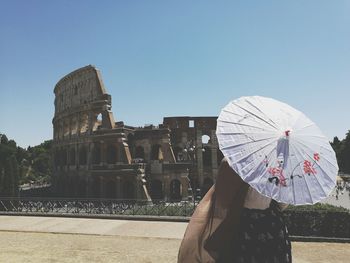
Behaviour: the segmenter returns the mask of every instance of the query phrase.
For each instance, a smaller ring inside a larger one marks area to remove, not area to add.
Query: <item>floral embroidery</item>
[[[317,174],[317,172],[315,168],[313,167],[311,162],[307,160],[305,160],[304,162],[303,169],[304,167],[304,172],[309,175],[313,174],[313,175]]]
[[[266,166],[267,172],[272,176],[267,179],[271,183],[275,182],[273,183],[275,183],[277,187],[278,185],[287,186],[287,185],[286,181],[290,179],[291,180],[292,180],[296,177],[302,178],[302,175],[296,174],[294,174],[294,172],[298,166],[302,163],[303,165],[303,170],[305,174],[310,175],[316,175],[317,171],[314,167],[314,165],[321,159],[320,154],[316,152],[316,153],[313,154],[313,160],[305,160],[301,162],[296,166],[295,167],[292,172],[290,178],[285,178],[282,166],[283,162],[278,162],[278,167],[268,167],[268,163],[267,156],[265,156],[265,158],[263,162]]]
[[[320,159],[319,153],[314,153],[314,159],[315,161],[319,161]]]
[[[276,186],[277,185],[281,184],[283,186],[287,186],[286,183],[286,179],[283,174],[283,169],[278,167],[269,167],[268,170],[268,172],[273,176],[268,179],[270,182],[275,181]]]

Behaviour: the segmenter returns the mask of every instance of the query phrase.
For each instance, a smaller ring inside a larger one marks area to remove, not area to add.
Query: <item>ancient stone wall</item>
[[[53,182],[58,196],[138,199],[163,199],[173,201],[187,200],[194,194],[192,188],[199,188],[203,195],[214,182],[217,172],[218,163],[221,159],[220,153],[217,148],[217,141],[215,136],[216,122],[216,117],[178,117],[164,118],[164,123],[156,127],[152,125],[140,128],[125,125],[122,121],[115,122],[112,111],[111,97],[105,89],[100,72],[93,66],[89,65],[74,71],[63,77],[56,85],[54,89],[55,97],[55,114],[53,119],[54,157]]]

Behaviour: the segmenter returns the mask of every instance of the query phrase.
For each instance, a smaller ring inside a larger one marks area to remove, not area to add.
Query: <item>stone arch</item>
[[[107,163],[110,164],[115,164],[117,160],[117,147],[113,144],[108,144],[107,147],[106,152],[107,150]]]
[[[67,166],[67,151],[66,149],[62,149],[61,152],[61,165],[65,166],[66,164]]]
[[[94,119],[93,126],[92,130],[95,131],[99,129],[102,125],[103,117],[102,113],[97,113],[99,114],[94,115]]]
[[[73,146],[70,150],[69,155],[69,164],[71,165],[75,165],[76,161],[76,154],[75,149]]]
[[[101,160],[101,148],[100,143],[94,143],[92,151],[92,163],[95,164],[100,164]]]
[[[80,116],[80,133],[84,133],[88,130],[89,124],[89,119],[88,114],[84,113]]]
[[[202,144],[206,144],[210,143],[211,138],[209,138],[211,137],[206,134],[204,134],[203,136],[202,134],[201,141],[202,139]]]
[[[182,197],[182,187],[181,182],[177,179],[175,179],[171,181],[170,186],[170,200],[173,201],[181,201]]]
[[[79,152],[79,165],[86,165],[87,163],[87,151],[85,146],[84,145],[80,147]]]
[[[134,135],[131,133],[130,132],[127,136],[127,142],[130,149],[134,148],[134,142],[135,144]]]
[[[70,132],[70,123],[68,119],[63,121],[64,125],[63,130],[64,128],[64,132],[63,136],[65,137],[69,136]]]
[[[75,117],[73,117],[71,121],[71,134],[73,135],[77,134],[78,129],[78,125],[77,118]]]
[[[92,178],[89,182],[89,191],[90,195],[89,197],[97,198],[100,197],[100,187],[101,181],[99,177],[96,177]]]
[[[124,181],[122,185],[123,198],[126,199],[135,199],[135,186],[132,182],[128,181]]]
[[[61,140],[63,138],[64,132],[64,127],[63,129],[64,125],[62,120],[60,121],[59,122],[58,136]]]
[[[150,193],[152,200],[162,200],[164,198],[162,182],[160,180],[156,179],[152,180],[151,179],[150,186]]]
[[[153,145],[152,144],[151,153],[151,160],[163,160],[163,155],[161,147],[161,145],[157,144]]]
[[[116,196],[116,186],[115,181],[110,180],[106,180],[104,183],[104,189],[105,191],[104,196],[109,199],[114,199]]]
[[[135,150],[135,158],[138,158],[145,159],[145,155],[144,148],[141,146],[137,146]]]
[[[60,151],[57,149],[55,149],[54,158],[54,162],[56,169],[59,165],[60,167]]]
[[[86,180],[84,178],[80,178],[78,184],[78,196],[82,198],[85,198],[86,196]]]

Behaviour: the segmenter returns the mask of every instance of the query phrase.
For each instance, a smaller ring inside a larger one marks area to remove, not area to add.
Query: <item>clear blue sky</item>
[[[215,116],[230,100],[246,95],[258,95],[271,97],[285,102],[306,113],[324,132],[331,139],[335,136],[344,137],[350,126],[350,1],[302,1],[163,1],[70,1],[0,0],[0,131],[17,141],[20,146],[36,145],[44,140],[52,138],[52,119],[54,111],[54,86],[61,77],[75,69],[90,64],[97,66],[101,71],[107,90],[112,96],[112,110],[116,119],[129,125],[160,124],[164,116]]]

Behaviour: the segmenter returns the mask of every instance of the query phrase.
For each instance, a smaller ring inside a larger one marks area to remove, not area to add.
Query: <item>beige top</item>
[[[244,203],[243,207],[250,209],[259,209],[263,210],[269,208],[270,204],[272,199],[268,197],[262,195],[256,190],[250,186],[249,186],[248,190]]]

